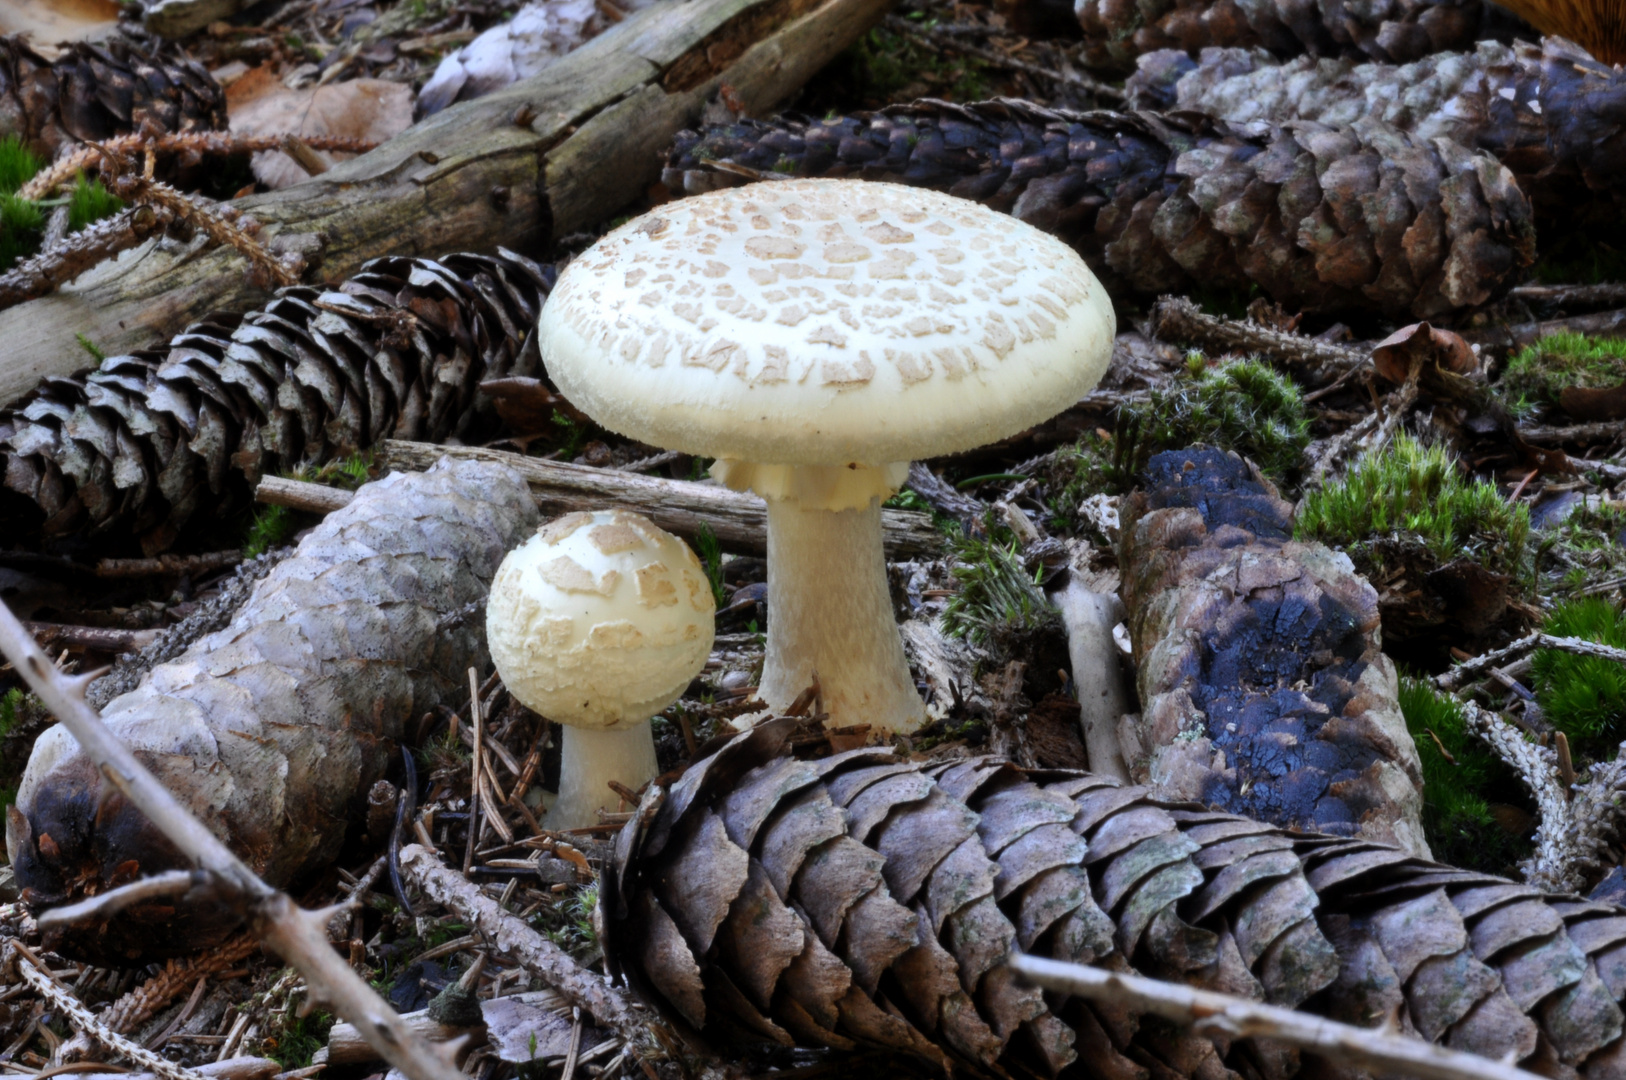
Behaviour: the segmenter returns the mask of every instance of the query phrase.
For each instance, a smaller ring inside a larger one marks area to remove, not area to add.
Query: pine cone
[[[60,58],[51,62],[30,48],[22,36],[0,37],[0,135],[17,134],[34,153],[49,161],[64,145],[147,131],[166,133],[227,128],[225,93],[201,65],[187,58],[159,59],[142,54],[125,42],[116,41],[98,45],[79,43],[66,46]]]
[[[1150,295],[1200,287],[1245,290],[1252,283],[1288,307],[1322,311],[1363,309],[1432,320],[1482,303],[1514,284],[1535,254],[1529,205],[1507,170],[1490,157],[1445,140],[1416,139],[1369,119],[1343,128],[1270,126],[1260,132],[1188,115],[1068,113],[1004,99],[964,106],[929,101],[823,120],[794,115],[679,133],[663,177],[669,190],[693,193],[757,176],[852,176],[928,187],[988,203],[1071,241],[1110,288]]]
[[[278,887],[333,860],[370,786],[382,776],[410,722],[467,690],[466,671],[489,663],[481,624],[441,630],[440,618],[484,597],[506,552],[536,528],[537,510],[524,479],[502,464],[444,461],[424,473],[397,473],[363,486],[349,505],[331,514],[257,585],[227,628],[203,638],[103,709],[104,721],[198,820],[206,822],[265,881]],[[140,810],[115,792],[65,728],[58,725],[39,737],[7,820],[7,846],[25,901],[36,909],[81,900],[139,876],[191,865]],[[241,913],[202,898],[163,899],[121,910],[96,926],[75,926],[56,947],[101,964],[125,965],[210,947],[241,922]]]
[[[1477,0],[1381,0],[1373,4],[1350,4],[1337,0],[1170,0],[1075,0],[1074,10],[1086,37],[1083,59],[1089,66],[1109,71],[1126,71],[1138,55],[1160,49],[1178,49],[1192,53],[1209,46],[1261,47],[1282,58],[1307,53],[1320,56],[1350,55],[1404,64],[1433,52],[1470,48],[1486,29],[1490,12]]]
[[[1205,48],[1196,62],[1181,52],[1165,51],[1141,57],[1140,69],[1127,83],[1131,108],[1193,110],[1234,123],[1311,120],[1340,127],[1369,116],[1424,140],[1439,138],[1492,153],[1513,171],[1522,189],[1531,196],[1538,217],[1566,216],[1586,203],[1590,191],[1612,191],[1626,185],[1626,131],[1617,120],[1626,106],[1626,74],[1596,61],[1568,41],[1549,37],[1541,45],[1482,42],[1472,54],[1443,53],[1403,66],[1338,59],[1301,58],[1279,65],[1259,50]]]
[[[432,440],[472,435],[481,415],[477,385],[485,378],[539,373],[533,330],[553,276],[524,257],[505,251],[497,256],[458,254],[437,260],[391,257],[374,260],[336,289],[291,288],[241,319],[222,316],[194,324],[173,339],[168,348],[109,358],[86,377],[50,379],[0,417],[0,457],[5,471],[0,496],[32,506],[0,505],[9,522],[34,521],[47,538],[79,531],[134,530],[149,555],[168,548],[199,507],[216,517],[248,502],[259,477],[325,461],[387,438]]]
[[[1345,560],[1320,543],[1292,541],[1293,506],[1260,481],[1241,458],[1205,446],[1152,455],[1144,471],[1145,487],[1123,501],[1119,560],[1142,711],[1118,725],[1129,774],[1167,798],[1190,799],[1282,826],[1378,841],[1428,856],[1422,825],[1422,773],[1417,751],[1399,707],[1397,670],[1381,648],[1377,593]]]
[[[1295,1052],[1260,1041],[1209,1041],[1146,1016],[1022,986],[999,961],[1009,949],[1153,975],[1375,1026],[1393,1015],[1403,1031],[1493,1058],[1507,1054],[1553,1076],[1614,1077],[1626,1066],[1621,999],[1626,992],[1626,912],[1435,864],[1366,841],[1293,833],[1082,773],[1021,771],[989,758],[930,764],[898,759],[886,749],[863,749],[808,762],[780,756],[793,722],[763,724],[691,768],[656,807],[656,792],[618,839],[615,865],[604,875],[602,900],[611,962],[682,1030],[704,1040],[894,1049],[982,1073],[1150,1080],[1275,1080],[1297,1074],[1351,1080],[1362,1074],[1332,1061],[1302,1068]]]

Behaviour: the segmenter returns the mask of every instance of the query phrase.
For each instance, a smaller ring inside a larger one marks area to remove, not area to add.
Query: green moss
[[[1618,743],[1626,736],[1626,666],[1605,659],[1546,649],[1537,651],[1532,658],[1532,677],[1537,698],[1549,723],[1569,737],[1573,751],[1590,760],[1613,760]],[[1618,648],[1626,648],[1626,610],[1599,597],[1586,597],[1558,604],[1544,623],[1544,631],[1555,636],[1577,637]]]
[[[1379,455],[1362,458],[1340,482],[1310,493],[1304,500],[1295,526],[1297,538],[1319,540],[1349,553],[1363,571],[1384,566],[1387,552],[1397,547],[1421,551],[1441,565],[1459,558],[1474,559],[1487,569],[1524,582],[1528,574],[1529,513],[1525,505],[1510,505],[1490,483],[1464,480],[1454,459],[1443,447],[1425,447],[1403,435]]]
[[[727,597],[722,578],[722,554],[719,541],[709,524],[702,523],[696,533],[694,547],[710,584],[716,606],[719,610],[727,603]]]
[[[1523,841],[1507,833],[1497,821],[1486,794],[1493,792],[1515,798],[1517,780],[1484,743],[1466,730],[1462,705],[1456,699],[1436,693],[1425,680],[1402,677],[1398,701],[1417,747],[1424,780],[1423,826],[1435,859],[1448,864],[1503,874],[1522,856]]]
[[[303,1016],[294,1015],[292,1008],[283,1015],[281,1031],[264,1039],[265,1053],[288,1070],[301,1069],[309,1066],[316,1051],[326,1045],[335,1017],[325,1012],[315,1011]]]
[[[1093,432],[1058,454],[1050,476],[1060,484],[1051,505],[1063,529],[1074,532],[1077,504],[1095,494],[1121,494],[1134,486],[1136,475],[1152,454],[1201,442],[1235,452],[1253,461],[1279,486],[1290,490],[1301,477],[1303,452],[1311,437],[1301,395],[1295,384],[1259,361],[1243,360],[1209,369],[1199,353],[1192,353],[1186,373],[1171,388],[1154,391],[1145,402],[1121,408],[1111,438]]]
[[[1560,393],[1568,388],[1608,388],[1626,383],[1626,340],[1566,332],[1548,336],[1521,350],[1510,359],[1497,386],[1497,392],[1515,414],[1527,413],[1533,404],[1556,404]]]
[[[19,260],[27,258],[37,253],[47,219],[38,204],[20,198],[13,194],[0,194],[0,273],[10,269]]]
[[[1556,603],[1584,592],[1601,581],[1614,580],[1626,575],[1626,510],[1610,506],[1582,505],[1557,524],[1541,529],[1535,558],[1540,580],[1540,593],[1545,602]]]
[[[956,564],[952,572],[961,590],[950,600],[943,614],[943,628],[950,634],[966,638],[979,645],[986,645],[995,634],[1005,630],[1036,630],[1059,619],[1059,614],[1021,563],[1018,545],[1013,541],[1005,542],[991,529],[988,539],[962,538],[955,545]]]
[[[113,215],[124,208],[124,203],[105,189],[100,180],[89,180],[81,172],[69,197],[69,220],[68,229],[70,233],[76,232],[88,225]]]
[[[43,167],[44,162],[30,151],[17,135],[9,135],[0,140],[0,194],[12,195]]]
[[[278,506],[267,506],[255,511],[243,547],[245,557],[252,559],[284,543],[293,534],[295,523],[294,514],[289,508]]]

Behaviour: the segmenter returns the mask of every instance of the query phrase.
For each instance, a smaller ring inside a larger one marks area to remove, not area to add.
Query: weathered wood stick
[[[545,460],[502,451],[387,440],[380,445],[387,465],[396,470],[424,470],[443,456],[455,459],[497,462],[510,466],[526,479],[544,517],[584,510],[623,508],[642,513],[661,527],[691,542],[703,524],[709,526],[725,551],[759,554],[766,552],[766,503],[758,496],[709,485]],[[882,510],[883,541],[890,559],[933,557],[944,551],[945,538],[934,529],[927,515],[914,511]],[[279,481],[287,486],[297,481]]]
[[[379,1060],[375,1051],[352,1023],[338,1022],[331,1029],[327,1046],[317,1051],[312,1060],[313,1064],[325,1064],[329,1066],[351,1065]],[[432,1042],[448,1042],[467,1035],[466,1049],[472,1049],[486,1042],[485,1026],[460,1027],[443,1024],[433,1019],[425,1008],[415,1012],[402,1014],[401,1019],[404,1025]],[[512,999],[544,1010],[569,1012],[570,1005],[557,991],[541,990],[512,995]],[[492,1001],[482,1001],[482,1007],[491,1007]]]
[[[281,1064],[272,1059],[244,1056],[240,1056],[217,1062],[210,1062],[199,1065],[194,1071],[210,1080],[268,1080],[283,1070]],[[156,1074],[149,1072],[126,1073],[103,1072],[76,1073],[73,1080],[156,1080]]]
[[[65,647],[72,649],[86,649],[110,653],[120,653],[138,651],[156,639],[161,631],[154,629],[139,630],[24,621],[24,626],[34,635],[43,648],[54,649]]]
[[[314,276],[337,281],[374,256],[508,248],[538,252],[552,239],[595,225],[644,192],[660,176],[660,152],[725,83],[747,114],[769,112],[878,20],[892,0],[693,0],[652,6],[637,13],[540,73],[493,94],[443,110],[379,148],[297,185],[233,202],[265,226],[261,238],[273,248],[296,249],[318,264]],[[82,334],[111,356],[166,339],[211,310],[243,310],[265,294],[247,282],[244,259],[231,248],[202,249],[202,239],[178,251],[149,243],[89,272],[62,290],[1,313],[0,403],[12,401],[49,375],[65,375],[85,365],[75,334]]]
[[[258,502],[311,513],[325,514],[349,505],[354,493],[322,484],[267,475],[261,479],[255,490],[255,498]]]

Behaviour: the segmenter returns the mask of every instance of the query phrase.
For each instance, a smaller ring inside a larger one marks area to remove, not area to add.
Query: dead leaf
[[[568,1053],[573,1024],[568,1016],[508,997],[481,1002],[481,1012],[487,1027],[488,1039],[502,1061],[518,1064],[526,1064],[564,1056]]]
[[[52,55],[51,45],[60,42],[100,40],[116,29],[120,5],[114,0],[7,0],[0,8],[0,34],[29,34],[33,46],[46,55]]]
[[[1608,388],[1593,388],[1571,387],[1561,391],[1559,398],[1560,407],[1573,418],[1583,421],[1606,421],[1626,419],[1626,384]]]
[[[292,134],[304,137],[321,136],[349,137],[382,143],[403,131],[412,124],[412,92],[409,86],[384,80],[362,79],[299,90],[287,89],[270,65],[262,65],[233,82],[226,92],[231,131],[238,134]],[[258,180],[275,190],[308,179],[309,172],[284,153],[273,151],[254,155],[252,168]]]
[[[1402,328],[1374,346],[1372,353],[1373,364],[1378,375],[1395,383],[1404,383],[1415,360],[1431,363],[1443,371],[1466,375],[1476,373],[1479,361],[1471,346],[1461,337],[1453,332],[1434,328],[1426,321]]]

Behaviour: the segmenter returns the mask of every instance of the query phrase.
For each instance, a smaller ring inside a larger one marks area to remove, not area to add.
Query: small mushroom
[[[572,403],[607,428],[656,446],[718,458],[711,473],[730,488],[754,490],[768,501],[768,643],[760,696],[782,710],[817,676],[835,725],[870,724],[874,734],[913,730],[926,714],[907,667],[887,590],[879,504],[901,487],[911,459],[965,450],[1015,434],[1067,408],[1096,384],[1109,361],[1116,322],[1104,289],[1073,250],[1052,236],[975,203],[926,190],[862,181],[792,179],[721,190],[667,204],[614,230],[573,262],[560,277],[540,320],[540,343],[548,373]]]
[[[506,556],[494,579],[487,607],[487,634],[491,655],[508,689],[517,700],[564,727],[559,796],[549,815],[550,828],[575,828],[598,823],[597,810],[616,805],[611,780],[635,791],[658,773],[649,718],[675,701],[703,667],[713,643],[714,599],[698,558],[682,541],[636,514],[618,510],[570,514],[551,522]]]

